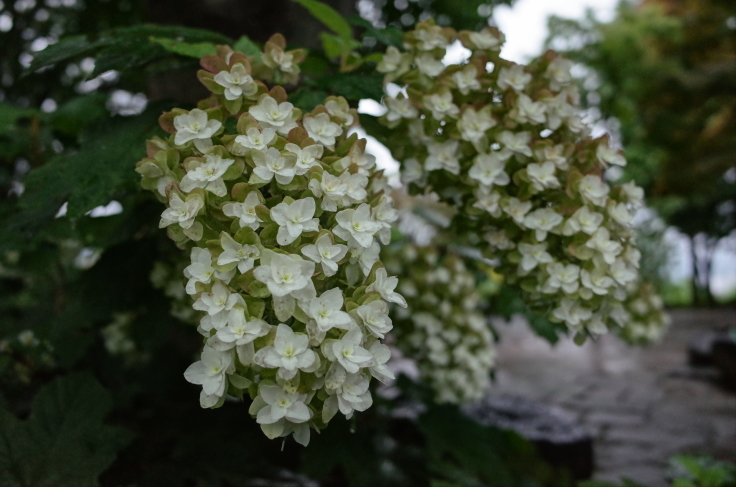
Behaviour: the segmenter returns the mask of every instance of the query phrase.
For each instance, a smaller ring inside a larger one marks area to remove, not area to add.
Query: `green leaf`
[[[547,319],[545,315],[534,313],[528,313],[528,321],[530,326],[535,333],[546,340],[551,344],[555,344],[559,339],[559,333],[564,332],[563,325],[560,325],[553,323]]]
[[[20,224],[40,225],[52,218],[63,202],[68,200],[68,215],[74,219],[97,206],[106,204],[124,191],[137,191],[138,174],[134,172],[135,163],[145,155],[145,140],[158,131],[157,119],[161,112],[162,106],[149,108],[144,114],[134,117],[114,117],[104,124],[100,124],[85,135],[81,149],[76,153],[57,157],[50,162],[30,172],[26,181],[26,190],[19,202],[21,211],[16,222]]]
[[[20,108],[6,103],[0,103],[0,133],[12,129],[16,124],[19,119],[31,117],[37,113],[37,110]]]
[[[104,419],[112,408],[112,396],[88,373],[62,377],[41,388],[34,399],[29,420],[21,421],[5,410],[0,409],[0,485],[11,487],[38,486],[69,487],[93,487],[98,485],[97,477],[110,466],[119,450],[131,441],[133,435],[125,429],[103,424]]]
[[[59,107],[59,109],[51,114],[51,118],[54,129],[68,135],[77,135],[84,128],[94,121],[107,117],[109,113],[106,107],[106,103],[108,99],[108,95],[100,93],[96,93],[87,95],[76,97]]]
[[[370,22],[357,15],[355,15],[348,18],[348,20],[351,24],[365,29],[364,35],[367,37],[373,37],[379,42],[389,46],[402,47],[403,43],[403,31],[395,27],[377,28],[373,26]]]
[[[388,143],[393,131],[378,121],[380,118],[370,115],[361,113],[359,116],[360,124],[366,131],[368,135],[370,135],[380,142],[385,145],[389,145]]]
[[[449,485],[467,486],[506,485],[524,485],[520,479],[542,478],[550,469],[536,457],[533,445],[515,433],[480,424],[462,413],[456,406],[430,404],[425,412],[419,418],[419,429],[424,436],[427,462],[434,481],[445,481]]]
[[[314,83],[316,87],[324,89],[343,96],[347,99],[357,101],[361,99],[369,98],[380,102],[383,95],[383,77],[380,75],[351,73],[346,73],[325,77]]]
[[[167,38],[155,37],[151,37],[150,40],[163,46],[167,51],[182,55],[199,59],[206,55],[212,55],[216,54],[216,49],[214,44],[206,42],[200,43],[189,43]]]
[[[40,68],[63,61],[78,57],[91,52],[98,46],[97,42],[90,42],[86,36],[80,35],[60,39],[58,42],[48,46],[44,49],[34,55],[33,59],[28,69],[30,73]]]
[[[305,112],[309,112],[318,105],[324,102],[325,99],[329,96],[327,92],[306,88],[303,87],[296,90],[290,95],[289,100],[294,106]]]
[[[331,7],[323,3],[316,0],[293,0],[305,8],[316,18],[341,38],[347,45],[353,36],[351,28],[347,21],[336,11]]]
[[[322,42],[322,46],[326,57],[331,58],[339,57],[345,50],[346,46],[341,38],[324,32],[320,33],[320,38]]]
[[[150,38],[171,39],[172,43],[191,44],[195,45],[208,43],[231,44],[232,40],[218,33],[201,29],[186,28],[178,26],[164,26],[152,24],[144,24],[127,27],[117,28],[101,33],[97,39],[91,40],[84,36],[75,36],[63,39],[39,52],[34,58],[26,73],[31,72],[43,67],[64,61],[69,61],[85,56],[95,56],[95,69],[92,75],[95,76],[105,71],[113,69],[125,72],[171,56],[172,52],[189,56],[190,54],[165,49],[160,43],[150,42]],[[184,51],[188,48],[180,46]]]
[[[247,56],[252,56],[258,62],[260,62],[262,54],[262,50],[261,47],[246,36],[242,36],[232,47],[236,51],[241,52]]]

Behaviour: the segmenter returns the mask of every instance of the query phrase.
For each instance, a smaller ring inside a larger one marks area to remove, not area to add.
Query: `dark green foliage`
[[[564,324],[554,323],[547,319],[547,310],[531,310],[525,303],[522,297],[519,289],[509,286],[501,286],[497,294],[491,298],[490,308],[496,313],[508,320],[514,315],[519,314],[524,316],[535,333],[553,344],[557,342],[561,335],[565,334],[567,330]]]
[[[394,27],[379,28],[375,27],[368,21],[358,16],[353,16],[348,19],[351,24],[364,29],[364,36],[373,38],[384,45],[387,46],[401,47],[403,43],[403,33],[401,29]]]
[[[327,76],[315,82],[314,84],[316,88],[320,88],[342,96],[352,103],[356,103],[361,99],[369,98],[370,99],[379,100],[383,97],[382,76],[373,74],[344,73],[331,76]]]
[[[111,396],[88,372],[61,377],[41,388],[35,397],[29,418],[23,422],[6,410],[0,408],[0,484],[9,487],[41,486],[68,487],[98,486],[97,478],[114,460],[118,451],[132,440],[131,433],[122,428],[104,424],[105,418],[112,409],[113,403]]]
[[[353,487],[370,487],[378,485],[385,487],[425,486],[440,487],[487,487],[554,486],[567,487],[571,485],[564,472],[554,470],[538,459],[532,445],[514,433],[480,425],[466,416],[455,406],[432,404],[430,391],[402,376],[397,381],[404,394],[390,401],[377,397],[377,402],[370,410],[351,420],[336,418],[322,434],[314,438],[302,456],[302,470],[315,478]],[[402,409],[405,414],[395,414]],[[425,407],[425,412],[416,413]]]
[[[333,8],[326,4],[316,0],[293,0],[308,10],[310,14],[319,20],[323,24],[336,34],[342,40],[347,44],[353,37],[352,30],[346,20],[337,12]]]
[[[390,129],[378,122],[378,118],[374,116],[365,114],[360,114],[360,124],[369,134],[385,145],[392,132]]]
[[[419,418],[419,428],[426,438],[428,463],[432,479],[430,485],[434,487],[508,487],[534,484],[551,478],[552,471],[536,458],[533,446],[514,433],[493,428],[481,426],[465,416],[456,408],[448,406],[434,406]]]
[[[673,487],[732,487],[736,486],[736,464],[732,462],[717,461],[709,457],[698,457],[682,455],[674,456],[670,461],[670,470],[669,474],[673,481]]]
[[[56,63],[77,59],[83,56],[93,56],[97,59],[92,77],[110,70],[124,71],[145,66],[155,61],[159,61],[174,52],[189,57],[193,56],[190,45],[188,49],[185,43],[198,45],[201,51],[201,43],[211,43],[232,44],[232,40],[217,33],[196,29],[151,25],[142,25],[130,27],[124,27],[101,33],[96,39],[85,36],[79,36],[63,39],[40,52],[35,56],[29,68],[31,72]]]
[[[262,52],[262,48],[246,36],[242,36],[241,38],[234,43],[232,47],[236,51],[242,52],[248,56],[253,56],[259,62]]]
[[[116,117],[96,127],[82,136],[83,148],[76,153],[57,157],[31,173],[26,181],[26,191],[20,202],[21,211],[19,218],[21,222],[28,221],[33,214],[36,219],[48,219],[55,215],[62,203],[68,200],[68,215],[75,219],[95,207],[106,204],[123,190],[134,191],[139,176],[134,172],[135,162],[145,155],[145,151],[139,142],[154,135],[158,131],[157,119],[162,110],[158,106],[137,117]]]
[[[318,105],[323,103],[325,99],[328,95],[327,92],[308,88],[299,88],[291,94],[290,101],[294,106],[306,112],[310,111]]]
[[[683,455],[678,455],[670,459],[667,478],[671,480],[672,487],[736,487],[736,463],[730,462],[718,461],[706,456],[699,457]],[[592,480],[581,482],[578,487],[648,487],[623,477],[620,483],[616,483]]]
[[[49,116],[54,130],[69,136],[74,136],[79,133],[86,127],[99,120],[109,117],[109,112],[106,107],[108,97],[100,93],[92,93],[92,94],[81,96],[74,98],[60,106],[54,113]]]
[[[441,25],[451,26],[459,30],[463,29],[476,30],[486,25],[493,12],[493,8],[499,5],[508,5],[513,4],[515,0],[426,0],[399,2],[387,0],[372,0],[379,11],[381,21],[386,25],[402,29],[406,29],[421,19],[432,17]]]

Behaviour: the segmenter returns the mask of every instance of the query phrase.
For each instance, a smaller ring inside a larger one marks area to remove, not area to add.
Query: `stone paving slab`
[[[607,336],[579,347],[566,339],[553,346],[535,335],[522,319],[516,318],[507,323],[495,322],[501,338],[498,353],[495,393],[521,395],[533,400],[560,407],[577,417],[595,438],[596,479],[614,482],[625,476],[648,487],[668,486],[663,474],[669,458],[677,453],[709,454],[721,459],[736,460],[736,394],[722,389],[715,381],[716,375],[713,370],[689,367],[687,360],[687,342],[695,333],[704,329],[715,329],[736,325],[736,309],[702,310],[672,310],[673,325],[660,343],[646,347],[629,347],[614,337]]]

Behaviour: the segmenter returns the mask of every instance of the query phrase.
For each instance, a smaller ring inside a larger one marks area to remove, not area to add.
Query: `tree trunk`
[[[690,238],[691,257],[692,261],[691,265],[692,269],[691,287],[692,297],[692,306],[698,306],[700,302],[699,295],[700,296],[698,282],[699,272],[697,248],[697,235],[692,235]]]
[[[708,307],[714,307],[716,304],[714,296],[711,287],[711,280],[713,265],[715,250],[717,246],[719,239],[714,237],[707,237],[706,235],[705,240],[706,251],[705,256],[704,268],[706,276],[705,275],[704,290]]]

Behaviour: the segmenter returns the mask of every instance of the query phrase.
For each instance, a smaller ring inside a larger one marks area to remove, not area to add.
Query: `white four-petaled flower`
[[[424,106],[432,112],[433,117],[437,120],[443,120],[447,116],[454,119],[459,113],[459,109],[453,102],[453,97],[451,91],[446,91],[424,96]]]
[[[532,75],[524,72],[524,67],[520,65],[515,64],[510,67],[504,67],[500,70],[497,83],[500,89],[504,89],[511,88],[520,93],[532,79]]]
[[[227,325],[216,331],[216,336],[220,341],[233,346],[241,346],[250,343],[254,340],[269,333],[271,327],[263,319],[253,319],[248,321],[245,316],[245,310],[241,307],[235,307],[230,310]]]
[[[373,236],[382,228],[381,224],[375,221],[371,217],[369,204],[362,203],[357,209],[348,209],[340,211],[336,216],[337,226],[333,229],[333,233],[347,242],[354,241],[364,248],[370,247],[373,242]]]
[[[392,328],[392,321],[388,314],[388,304],[384,301],[379,299],[363,305],[359,306],[356,311],[357,315],[361,318],[363,325],[375,336],[379,338],[384,338],[385,334],[389,332]]]
[[[304,260],[294,255],[286,255],[270,251],[267,251],[269,259],[268,264],[263,264],[254,270],[254,276],[260,281],[266,284],[271,294],[277,297],[281,297],[286,296],[295,291],[301,290],[308,286],[311,280],[315,265],[313,262]],[[261,261],[265,260],[262,255]]]
[[[214,76],[214,81],[219,85],[225,88],[224,95],[227,100],[235,100],[243,96],[253,96],[258,90],[258,86],[253,79],[247,72],[243,64],[237,63],[229,71],[221,71]]]
[[[243,202],[226,203],[222,208],[224,214],[227,216],[239,219],[239,223],[241,227],[247,226],[255,230],[259,227],[259,225],[262,220],[256,215],[255,207],[261,204],[259,193],[255,191],[250,191]]]
[[[300,175],[305,174],[311,167],[320,165],[318,159],[322,157],[324,149],[324,146],[319,144],[315,144],[302,148],[295,144],[291,143],[287,143],[285,146],[285,150],[295,155],[296,159],[294,168],[295,174]]]
[[[362,333],[358,327],[354,326],[339,340],[330,342],[332,352],[335,358],[344,369],[349,373],[354,373],[358,372],[360,368],[368,366],[373,357],[366,349],[361,346],[363,338]]]
[[[174,143],[177,145],[183,145],[193,140],[196,148],[201,152],[205,152],[212,148],[212,144],[211,137],[223,126],[220,121],[213,119],[208,119],[207,113],[199,109],[193,109],[189,113],[180,115],[175,117],[173,122],[176,132]]]
[[[304,232],[318,231],[319,227],[318,218],[313,218],[316,208],[314,198],[308,196],[308,198],[297,200],[289,204],[284,202],[280,203],[271,209],[271,217],[279,226],[277,237],[277,242],[281,245],[286,245],[290,244]]]
[[[265,181],[271,181],[274,177],[279,184],[289,184],[293,179],[295,175],[295,157],[285,157],[276,149],[271,147],[263,151],[257,151],[251,155],[256,166],[253,170],[253,174]]]
[[[275,423],[283,418],[295,423],[302,423],[308,421],[311,416],[309,409],[303,402],[306,396],[298,393],[288,394],[279,386],[271,385],[264,385],[259,387],[259,398],[266,404],[258,412],[256,421],[260,424],[270,424]]]
[[[505,163],[496,153],[490,154],[480,154],[475,158],[475,162],[467,174],[472,178],[478,181],[483,185],[489,187],[494,185],[504,186],[510,183],[509,175],[504,171]]]
[[[366,292],[377,291],[386,301],[398,304],[402,307],[406,308],[407,306],[406,300],[398,293],[394,291],[398,283],[398,277],[388,277],[385,268],[382,267],[377,269],[375,275],[375,281],[368,286]]]
[[[278,368],[278,376],[285,380],[289,380],[295,376],[299,370],[310,369],[318,359],[317,355],[309,347],[309,337],[304,334],[297,334],[288,326],[284,324],[279,324],[277,328],[276,335],[273,345],[261,348],[256,354],[256,363],[260,363],[263,367]]]
[[[205,161],[195,160],[189,163],[189,170],[180,183],[181,190],[185,192],[190,192],[196,188],[202,188],[213,193],[217,196],[225,196],[227,189],[222,177],[230,166],[235,162],[234,159],[225,159],[216,154],[205,154]]]
[[[247,130],[245,135],[240,135],[236,136],[233,147],[233,153],[237,153],[239,155],[245,155],[245,149],[264,150],[273,142],[276,137],[276,131],[272,128],[265,128],[260,130],[256,127],[250,127]]]
[[[457,154],[459,143],[457,140],[448,140],[442,143],[432,142],[427,146],[428,156],[425,162],[425,169],[428,171],[444,169],[453,174],[457,175],[460,171],[460,166]]]
[[[201,355],[200,361],[194,363],[185,371],[184,376],[187,381],[194,384],[202,385],[203,389],[200,398],[201,407],[211,407],[215,405],[220,397],[224,395],[227,384],[227,374],[234,372],[233,356],[231,352],[223,352],[212,349],[211,347],[205,346]]]
[[[178,223],[184,229],[189,229],[195,222],[195,218],[204,205],[204,202],[201,197],[190,197],[183,201],[177,193],[172,193],[169,203],[169,207],[163,213],[159,224],[159,228],[163,228],[173,224]]]
[[[343,133],[343,129],[337,124],[331,121],[330,116],[325,113],[320,113],[312,117],[305,117],[303,121],[304,128],[306,129],[309,136],[317,142],[322,144],[327,147],[332,147],[335,143],[335,139]]]
[[[259,248],[253,245],[241,244],[237,242],[227,233],[223,232],[221,236],[221,244],[223,251],[218,257],[217,264],[220,266],[226,266],[229,264],[236,264],[239,272],[244,273],[253,268],[255,259],[260,256],[260,252]]]
[[[333,328],[346,328],[353,322],[349,314],[342,310],[344,300],[342,292],[339,288],[333,288],[325,292],[320,296],[309,301],[302,306],[309,317],[313,319],[320,330],[325,332]]]
[[[335,244],[328,234],[323,234],[316,240],[315,244],[305,246],[301,249],[301,253],[316,263],[321,264],[323,273],[328,277],[334,275],[338,269],[338,263],[346,254],[348,249],[346,245]]]
[[[279,103],[273,98],[269,96],[265,96],[260,100],[258,104],[249,108],[249,113],[265,128],[272,128],[282,135],[287,135],[289,131],[297,126],[295,119],[298,114],[294,112],[294,108],[292,104],[288,102]]]

